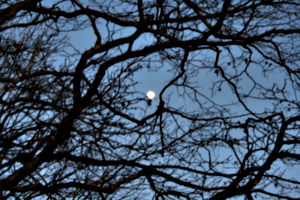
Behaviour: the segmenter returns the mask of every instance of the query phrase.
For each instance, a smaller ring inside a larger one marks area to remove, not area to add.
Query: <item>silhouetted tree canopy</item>
[[[295,0],[105,0],[0,0],[0,148],[1,152],[0,181],[1,199],[157,199],[217,200],[232,199],[300,199],[300,156],[300,2]],[[146,89],[143,80],[151,76],[158,76],[153,82],[153,86],[164,78],[156,91],[156,99],[150,100],[146,98]]]

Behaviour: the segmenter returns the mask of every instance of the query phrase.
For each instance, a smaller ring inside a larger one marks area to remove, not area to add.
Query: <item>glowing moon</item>
[[[155,93],[153,91],[149,91],[147,92],[147,96],[149,99],[153,99],[155,97]]]

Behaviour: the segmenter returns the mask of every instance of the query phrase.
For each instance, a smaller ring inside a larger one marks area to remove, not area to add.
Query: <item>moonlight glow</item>
[[[155,97],[155,93],[153,91],[149,91],[147,92],[147,96],[149,99],[153,99]]]

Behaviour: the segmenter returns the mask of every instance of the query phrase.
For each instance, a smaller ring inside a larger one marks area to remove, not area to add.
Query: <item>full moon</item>
[[[153,99],[155,97],[155,93],[153,91],[149,91],[147,92],[147,96],[149,99]]]

